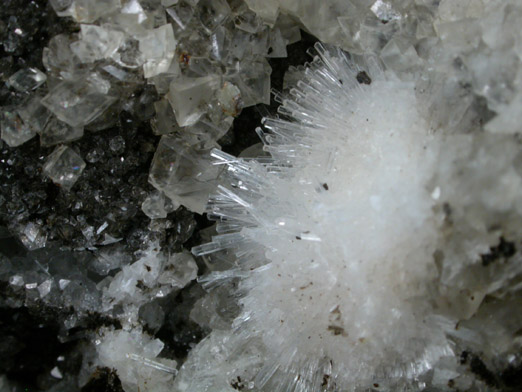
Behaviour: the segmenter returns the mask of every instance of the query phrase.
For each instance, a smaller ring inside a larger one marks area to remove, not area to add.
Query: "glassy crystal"
[[[209,193],[215,188],[215,181],[219,173],[219,168],[211,163],[209,150],[200,150],[186,145],[181,139],[171,136],[162,136],[153,159],[149,175],[149,182],[157,189],[163,192],[173,201],[183,205],[193,211],[200,213],[204,212]]]
[[[221,108],[223,112],[227,115],[235,117],[240,113],[242,108],[241,93],[237,87],[231,83],[225,82],[222,88],[217,92],[216,97]]]
[[[49,0],[50,3],[53,8],[59,17],[60,16],[70,16],[71,14],[71,7],[73,4],[73,0]]]
[[[168,213],[172,212],[179,207],[179,204],[176,204],[167,198],[165,196],[162,192],[154,191],[146,198],[141,207],[143,212],[151,219],[166,218]]]
[[[166,9],[167,14],[170,16],[175,23],[174,23],[173,27],[176,33],[184,31],[188,26],[194,15],[194,8],[185,2],[181,1],[176,6],[172,7]]]
[[[185,251],[184,252],[171,254],[168,259],[164,268],[165,272],[159,277],[158,281],[160,284],[171,285],[175,287],[183,288],[191,281],[197,278],[198,267],[192,255],[189,252]]]
[[[72,41],[70,37],[64,34],[61,34],[54,37],[48,42],[47,47],[43,49],[42,61],[47,71],[55,75],[66,79],[71,78],[74,71],[79,61],[70,48]]]
[[[231,10],[226,0],[200,0],[198,3],[199,19],[200,17],[201,22],[209,31],[213,31],[220,25],[224,23],[226,19],[230,14]]]
[[[51,114],[46,107],[41,104],[42,97],[38,95],[34,95],[25,103],[18,108],[18,113],[23,122],[31,127],[35,131],[39,133],[43,130],[50,118]]]
[[[66,80],[60,83],[42,99],[42,103],[61,120],[74,127],[79,127],[87,125],[103,113],[110,105],[116,101],[116,98],[107,94],[111,85],[97,73],[93,73],[72,81]]]
[[[45,127],[43,131],[40,132],[40,142],[42,146],[46,147],[68,142],[80,139],[84,133],[84,128],[80,126],[78,127],[73,127],[59,120],[53,116],[49,121]]]
[[[162,135],[171,134],[183,130],[178,125],[172,107],[166,98],[164,98],[154,104],[156,115],[151,121],[151,125],[154,133],[158,135]]]
[[[47,235],[41,225],[33,223],[34,222],[29,222],[23,229],[20,238],[22,242],[26,247],[27,249],[32,250],[38,249],[44,247],[46,243],[47,239]]]
[[[284,39],[280,30],[276,28],[270,31],[268,40],[268,44],[267,57],[274,58],[280,58],[287,57],[287,51],[286,49],[287,41]]]
[[[94,22],[101,17],[109,14],[121,8],[121,0],[74,0],[74,4],[71,12],[72,16],[77,22],[82,23],[90,23]]]
[[[229,80],[237,86],[241,92],[244,107],[247,107],[255,105],[259,103],[270,104],[270,82],[271,68],[265,58],[255,61],[249,62],[241,62],[240,65],[241,73],[237,73],[230,75]]]
[[[279,13],[279,0],[245,0],[249,7],[257,13],[260,17],[264,19],[264,21],[270,25],[273,25],[276,21],[277,17]]]
[[[205,111],[204,104],[210,100],[212,96],[212,92],[216,90],[220,83],[220,77],[216,75],[208,75],[208,76],[197,78],[180,78],[171,82],[168,98],[173,109],[178,123],[182,127],[195,124]]]
[[[234,17],[234,24],[238,29],[242,30],[251,34],[256,34],[261,30],[262,26],[262,22],[258,16],[253,12],[249,10],[246,10]]]
[[[135,25],[141,24],[143,22],[147,19],[147,16],[143,8],[140,3],[136,0],[128,0],[123,6],[121,10],[121,14],[124,15],[133,15],[137,17]],[[134,26],[135,29],[138,26]]]
[[[145,78],[149,78],[168,71],[172,61],[176,47],[176,42],[171,24],[167,24],[148,32],[145,36],[139,39],[139,49],[146,60],[145,64],[143,64],[143,69]]]
[[[36,135],[36,131],[26,124],[24,122],[20,117],[16,110],[12,108],[3,108],[1,112],[2,116],[0,126],[1,124],[1,138],[11,147],[16,147],[24,143],[32,138]]]
[[[179,64],[180,63],[176,61],[172,61],[170,66],[167,71],[155,76],[150,78],[149,80],[156,88],[158,94],[164,95],[169,92],[170,83],[175,79],[179,77],[181,72]]]
[[[377,18],[383,23],[387,23],[392,20],[401,18],[401,14],[392,8],[392,4],[381,0],[377,0],[370,8]]]
[[[43,173],[51,179],[56,184],[69,191],[76,182],[77,181],[86,165],[82,158],[73,150],[69,147],[65,146],[59,146],[49,155],[43,166]]]
[[[31,91],[36,89],[44,83],[47,79],[46,75],[42,72],[35,68],[25,68],[27,69],[22,69],[17,72],[10,77],[7,82],[10,86],[21,92]]]
[[[114,55],[124,40],[124,33],[113,29],[106,25],[101,26],[81,24],[80,40],[72,43],[70,46],[73,53],[79,58],[82,63],[91,63],[100,60],[109,58]]]

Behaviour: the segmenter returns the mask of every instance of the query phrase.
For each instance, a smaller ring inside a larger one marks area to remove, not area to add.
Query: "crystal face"
[[[9,146],[14,147],[21,145],[31,139],[36,135],[36,131],[34,130],[26,124],[24,122],[14,108],[4,108],[2,111],[2,117],[0,121],[1,131],[1,137]]]
[[[194,211],[204,212],[207,198],[214,185],[213,181],[217,178],[220,169],[210,163],[209,150],[200,150],[187,145],[177,138],[172,136],[162,136],[153,159],[149,175],[149,182],[157,189],[174,201],[184,205]]]
[[[112,57],[122,44],[124,39],[124,33],[112,29],[107,27],[102,27],[94,25],[89,25],[81,24],[80,40],[72,43],[70,46],[72,52],[84,63],[89,63]]]
[[[171,103],[178,124],[183,127],[186,126],[194,125],[204,113],[205,109],[205,103],[209,101],[212,95],[212,92],[216,90],[220,82],[219,76],[215,75],[208,75],[208,76],[197,78],[182,78],[172,81],[168,95],[169,102]]]
[[[71,189],[81,175],[86,165],[80,156],[73,150],[69,147],[65,146],[59,146],[49,155],[43,166],[43,173],[47,176],[56,184],[68,191]]]
[[[171,24],[167,24],[148,32],[144,37],[139,39],[139,49],[143,56],[147,59],[143,67],[145,77],[148,78],[155,76],[168,71],[171,64],[176,46],[176,42]]]
[[[12,87],[21,92],[31,91],[36,89],[46,82],[47,78],[44,73],[35,68],[28,68],[26,69],[22,69],[14,74],[8,79],[7,83]]]
[[[116,101],[116,97],[109,95],[109,91],[110,85],[98,74],[90,74],[82,77],[78,80],[72,81],[63,81],[58,85],[47,95],[43,98],[41,102],[45,106],[61,120],[73,127],[79,127],[87,125],[98,117],[112,104]]]
[[[46,125],[44,129],[40,133],[40,142],[42,146],[52,146],[73,141],[80,139],[83,135],[84,131],[83,127],[72,127],[69,125],[60,121],[55,117],[53,116]]]

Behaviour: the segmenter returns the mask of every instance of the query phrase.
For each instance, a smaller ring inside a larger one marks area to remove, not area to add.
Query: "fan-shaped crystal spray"
[[[176,381],[179,391],[232,391],[241,388],[262,391],[343,391],[406,387],[419,388],[432,374],[430,370],[446,361],[456,365],[455,339],[450,336],[458,319],[471,316],[478,306],[460,299],[464,282],[441,277],[451,268],[455,271],[466,268],[466,256],[445,264],[437,257],[441,243],[447,240],[447,213],[442,206],[441,190],[436,183],[440,177],[451,178],[456,168],[438,168],[438,160],[455,142],[441,131],[433,131],[419,111],[413,83],[402,81],[382,70],[375,58],[369,57],[356,63],[339,49],[317,45],[317,58],[301,73],[300,80],[287,96],[277,96],[281,103],[278,118],[266,118],[258,132],[269,155],[256,159],[240,159],[214,150],[215,164],[224,167],[223,183],[209,202],[208,213],[217,223],[217,234],[211,242],[192,249],[195,255],[210,255],[209,262],[229,260],[232,268],[217,268],[202,280],[209,290],[224,285],[234,286],[240,309],[230,328],[217,328],[191,354]]]

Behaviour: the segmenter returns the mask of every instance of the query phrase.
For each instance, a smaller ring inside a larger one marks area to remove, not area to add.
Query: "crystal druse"
[[[0,390],[167,392],[521,391],[522,387],[522,196],[522,31],[522,5],[516,0],[32,0],[7,0],[0,10],[0,128]],[[309,62],[294,61],[295,44],[308,49]],[[314,46],[301,43],[301,28],[321,40]]]

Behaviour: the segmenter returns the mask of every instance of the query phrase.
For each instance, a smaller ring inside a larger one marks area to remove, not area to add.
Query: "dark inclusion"
[[[372,81],[372,80],[368,74],[367,75],[366,71],[360,71],[356,76],[356,81],[357,79],[358,83],[363,84],[370,85]]]

